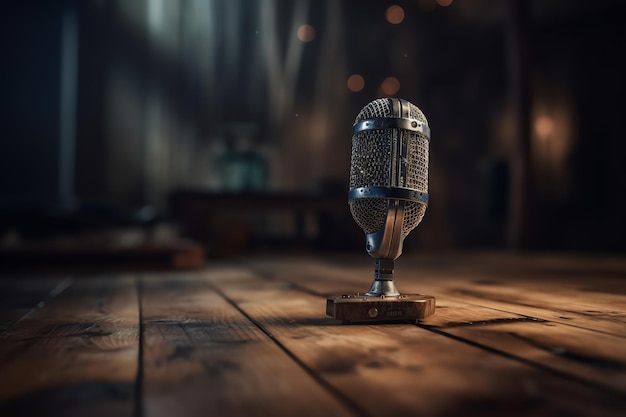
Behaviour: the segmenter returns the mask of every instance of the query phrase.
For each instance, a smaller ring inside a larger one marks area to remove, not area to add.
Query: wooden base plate
[[[429,295],[413,294],[404,294],[399,296],[376,296],[354,295],[345,295],[328,297],[326,305],[326,314],[337,319],[342,320],[346,323],[353,322],[380,322],[413,321],[419,320],[431,315],[435,312],[435,298]]]

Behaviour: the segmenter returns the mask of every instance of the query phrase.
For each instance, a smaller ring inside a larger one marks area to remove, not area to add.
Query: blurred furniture
[[[71,206],[49,205],[20,205],[0,209],[0,269],[9,269],[14,271],[39,269],[74,270],[78,268],[96,270],[115,269],[185,269],[203,267],[205,262],[205,250],[203,246],[190,240],[180,238],[175,229],[161,221],[159,214],[153,206],[145,206],[135,210],[124,210],[101,204],[76,204]]]
[[[14,271],[29,270],[65,270],[74,271],[78,268],[92,270],[151,269],[190,269],[199,268],[205,265],[205,249],[197,243],[180,239],[168,240],[170,241],[137,243],[128,245],[111,243],[103,244],[82,244],[78,242],[60,243],[40,243],[22,244],[11,247],[0,247],[0,268]]]
[[[170,221],[177,225],[182,235],[205,244],[210,255],[221,257],[239,256],[255,249],[271,250],[275,249],[292,251],[331,250],[362,247],[363,234],[351,217],[347,202],[347,190],[314,193],[300,192],[285,192],[281,193],[261,192],[234,193],[192,189],[179,189],[170,193],[168,205]]]
[[[450,254],[437,256],[405,257],[398,261],[397,283],[402,292],[424,292],[437,296],[437,313],[419,324],[344,325],[324,315],[327,294],[351,293],[368,287],[372,269],[366,255],[322,260],[312,257],[250,258],[240,262],[214,262],[203,271],[74,276],[46,275],[0,278],[0,416],[82,415],[87,416],[338,416],[624,416],[626,406],[626,262],[623,257],[564,255],[513,256],[506,254]]]

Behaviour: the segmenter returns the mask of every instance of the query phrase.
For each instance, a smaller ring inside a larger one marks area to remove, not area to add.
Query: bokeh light
[[[315,38],[316,32],[313,26],[312,26],[308,24],[303,24],[298,28],[297,33],[298,39],[303,42],[310,42]]]
[[[554,133],[555,129],[555,124],[552,118],[545,115],[541,115],[536,118],[534,124],[534,129],[537,136],[542,139],[547,139]]]
[[[365,81],[363,77],[361,75],[357,74],[352,74],[347,80],[347,85],[348,89],[354,92],[357,92],[362,91],[365,85]]]
[[[385,14],[386,20],[390,23],[394,24],[398,24],[402,22],[404,20],[405,14],[404,9],[400,6],[396,5],[392,5],[387,9]]]
[[[437,2],[440,6],[445,7],[450,6],[453,2],[453,0],[436,0]]]
[[[384,94],[389,96],[393,96],[394,95],[399,91],[400,87],[400,83],[398,79],[394,77],[388,77],[382,82],[381,87],[381,89]]]

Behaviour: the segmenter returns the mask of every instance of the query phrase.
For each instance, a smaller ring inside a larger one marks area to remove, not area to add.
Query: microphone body
[[[419,108],[405,100],[393,98],[383,98],[372,101],[360,111],[353,126],[350,184],[348,199],[353,218],[365,232],[366,250],[376,260],[375,281],[368,294],[399,295],[393,283],[393,261],[401,255],[404,239],[422,221],[428,202],[428,155],[430,131],[426,118]]]
[[[353,128],[350,179],[350,189],[348,199],[353,218],[366,234],[366,251],[375,259],[396,259],[401,255],[404,238],[422,221],[428,202],[428,154],[430,131],[426,118],[417,107],[405,100],[392,98],[376,99],[362,109],[357,117]]]
[[[364,294],[333,296],[327,298],[326,314],[347,323],[354,321],[376,322],[418,320],[433,314],[435,310],[435,298],[428,295],[399,293],[393,280],[394,262],[402,253],[404,239],[422,220],[428,204],[428,159],[430,132],[427,120],[419,108],[405,100],[394,98],[380,98],[371,102],[360,111],[353,126],[349,192],[348,201],[353,218],[364,231],[367,252],[375,261],[374,279],[368,292]]]

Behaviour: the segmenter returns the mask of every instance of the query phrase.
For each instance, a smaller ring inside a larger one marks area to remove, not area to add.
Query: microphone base
[[[343,320],[344,324],[355,323],[365,323],[415,322],[431,315],[435,312],[435,297],[421,294],[401,294],[397,296],[372,296],[355,294],[357,295],[350,295],[332,296],[327,298],[326,309],[327,315],[339,320]]]

